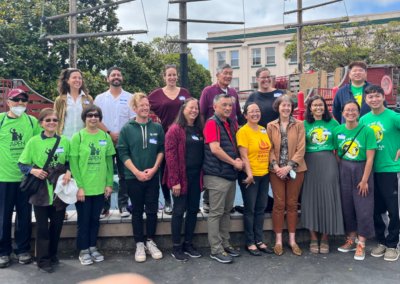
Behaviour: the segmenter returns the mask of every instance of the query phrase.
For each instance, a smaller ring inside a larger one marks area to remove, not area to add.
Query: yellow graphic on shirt
[[[324,133],[323,129],[318,129],[320,128],[313,130],[310,135],[310,140],[312,144],[322,145],[325,144],[329,137],[328,135],[324,134]]]
[[[356,159],[359,153],[359,145],[358,145],[355,140],[352,144],[351,141],[346,141],[342,146],[342,151],[344,152],[348,149],[348,150],[345,155],[347,157],[351,159]],[[350,143],[351,145],[350,149],[349,149]]]
[[[261,164],[262,163],[268,163],[269,161],[269,154],[271,146],[266,142],[261,139],[260,138],[261,143],[258,143],[259,148],[260,150],[258,154],[257,161],[257,163]]]
[[[355,95],[354,96],[355,99],[358,103],[361,108],[362,100],[362,92],[361,94]]]
[[[370,128],[372,128],[374,130],[376,141],[378,144],[381,140],[382,142],[383,136],[383,132],[380,126],[376,125],[371,125]]]

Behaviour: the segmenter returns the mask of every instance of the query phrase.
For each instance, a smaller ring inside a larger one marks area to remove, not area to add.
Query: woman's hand
[[[68,169],[67,171],[63,178],[63,182],[62,185],[64,185],[64,186],[70,182],[71,178],[71,173]]]
[[[107,198],[112,194],[113,188],[110,186],[106,186],[105,188],[105,192],[104,194],[105,198]]]
[[[247,176],[247,178],[241,182],[243,182],[243,183],[247,184],[246,187],[247,189],[251,184],[255,184],[254,178],[251,174],[251,176]]]
[[[172,189],[173,195],[177,197],[180,195],[181,190],[181,186],[182,185],[178,184],[172,187]]]
[[[368,183],[365,181],[361,181],[357,187],[358,189],[359,187],[359,195],[361,195],[363,197],[367,196],[367,195],[369,192],[368,187]]]
[[[77,191],[77,196],[76,196],[78,201],[83,202],[85,202],[85,194],[83,188],[79,188],[78,193]]]
[[[30,173],[40,179],[44,180],[48,175],[49,174],[45,171],[41,169],[32,169]]]
[[[279,166],[277,171],[276,169],[276,174],[280,179],[285,180],[287,177],[288,172],[286,168],[285,167],[279,168]]]

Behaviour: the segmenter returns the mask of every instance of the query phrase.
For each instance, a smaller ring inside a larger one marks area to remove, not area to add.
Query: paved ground
[[[341,253],[336,250],[340,243],[331,243],[331,253],[327,255],[313,255],[307,252],[309,247],[305,244],[300,245],[304,252],[302,256],[295,256],[286,248],[283,256],[267,255],[260,257],[253,257],[243,250],[243,255],[235,259],[235,263],[226,265],[218,263],[209,258],[209,250],[201,250],[203,257],[199,259],[191,259],[185,263],[178,262],[172,258],[169,251],[164,251],[164,259],[156,261],[150,258],[144,263],[139,264],[135,262],[133,252],[122,251],[118,252],[106,252],[106,261],[84,267],[79,263],[76,252],[62,252],[59,256],[61,263],[55,267],[56,272],[49,275],[40,273],[34,264],[24,266],[14,262],[8,268],[0,270],[1,283],[7,284],[20,283],[73,284],[85,280],[116,273],[137,273],[147,277],[155,283],[171,283],[175,284],[182,283],[220,284],[245,283],[329,283],[400,283],[400,260],[392,263],[387,262],[380,258],[375,258],[369,255],[372,249],[377,243],[372,241],[367,244],[367,258],[363,261],[355,261],[352,253]]]

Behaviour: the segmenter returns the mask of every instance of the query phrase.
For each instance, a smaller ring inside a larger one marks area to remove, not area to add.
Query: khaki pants
[[[228,247],[230,236],[229,232],[230,226],[230,211],[233,207],[236,191],[236,181],[231,181],[215,176],[205,175],[203,180],[204,182],[204,186],[209,192],[209,197],[210,209],[207,222],[208,228],[208,237],[211,248],[211,254],[216,254],[224,252],[224,248]]]

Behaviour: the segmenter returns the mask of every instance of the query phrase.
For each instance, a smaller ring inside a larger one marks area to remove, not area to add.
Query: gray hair
[[[271,75],[271,73],[268,68],[264,67],[259,68],[256,72],[256,78],[259,78],[260,74],[265,71],[268,71]]]
[[[213,103],[214,105],[218,103],[218,101],[222,98],[228,98],[232,100],[230,96],[228,94],[224,93],[221,94],[217,95],[216,95],[213,100]]]
[[[232,67],[228,64],[226,63],[224,64],[223,64],[219,66],[216,68],[217,74],[221,74],[223,70],[227,68],[231,68]]]

